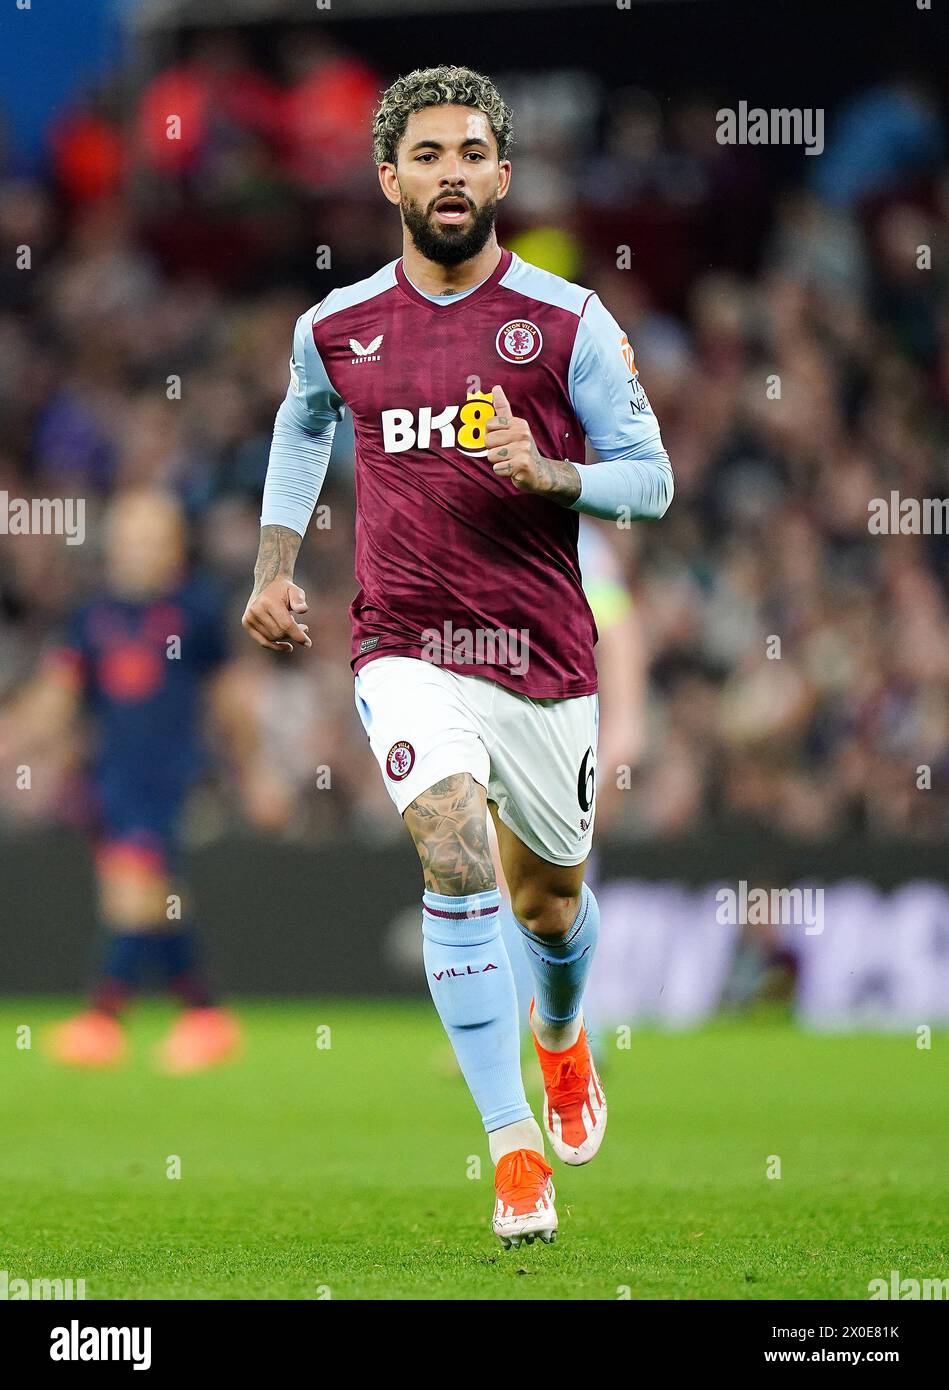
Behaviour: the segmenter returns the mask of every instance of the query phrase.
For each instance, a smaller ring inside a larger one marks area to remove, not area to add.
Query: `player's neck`
[[[418,250],[408,235],[404,238],[403,251],[403,268],[410,281],[422,292],[434,295],[463,292],[476,286],[488,278],[498,265],[502,253],[495,234],[491,238],[477,255],[455,266],[444,266],[426,258]]]

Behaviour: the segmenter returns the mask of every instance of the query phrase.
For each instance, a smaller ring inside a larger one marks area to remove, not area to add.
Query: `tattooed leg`
[[[452,775],[434,784],[406,808],[403,818],[413,838],[422,865],[426,890],[452,896],[465,896],[497,888],[487,832],[486,791],[468,772]]]
[[[516,993],[508,954],[499,930],[500,897],[487,836],[486,790],[468,772],[455,774],[435,783],[406,808],[403,817],[413,837],[425,876],[422,918],[423,956],[427,982],[435,1005],[488,1134],[492,1161],[496,1164],[504,1154],[524,1148],[542,1156],[544,1139],[525,1097],[520,1067],[520,1046]]]

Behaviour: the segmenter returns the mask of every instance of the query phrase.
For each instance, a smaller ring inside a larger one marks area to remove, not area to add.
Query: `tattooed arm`
[[[496,475],[510,477],[517,490],[539,493],[558,504],[569,507],[580,496],[581,484],[579,469],[570,461],[545,458],[540,455],[526,420],[516,417],[501,386],[494,386],[492,395],[496,413],[486,424],[487,457]]]
[[[255,585],[242,621],[246,630],[261,644],[277,651],[291,651],[295,642],[311,647],[305,626],[294,621],[293,614],[308,611],[302,589],[293,583],[294,564],[326,473],[335,427],[330,423],[317,432],[308,428],[296,417],[288,395],[277,414],[263,497],[259,550],[255,570]]]
[[[503,390],[496,386],[492,393],[497,414],[486,423],[487,456],[496,475],[510,477],[517,490],[533,492],[572,510],[615,520],[625,514],[628,518],[658,518],[665,514],[673,495],[673,478],[667,455],[660,445],[655,445],[653,455],[645,459],[623,458],[580,467],[571,461],[546,458],[539,454],[527,421],[515,416]]]
[[[273,580],[281,576],[292,579],[297,555],[302,541],[302,536],[288,527],[274,524],[262,526],[257,560],[255,566],[255,596]]]
[[[288,527],[270,524],[262,526],[257,561],[255,567],[255,584],[242,620],[242,625],[260,645],[279,651],[292,651],[294,642],[311,647],[307,626],[296,621],[295,614],[306,614],[307,608],[304,590],[293,582],[293,571],[302,536]]]
[[[277,414],[264,488],[259,549],[255,569],[254,588],[243,617],[243,626],[259,644],[278,651],[292,651],[294,642],[312,646],[305,626],[296,622],[293,615],[308,611],[303,590],[292,582],[296,558],[327,469],[335,426],[325,424],[319,433],[306,427],[294,412],[291,387]]]
[[[255,568],[255,584],[242,621],[244,627],[259,644],[278,651],[292,651],[295,643],[311,647],[306,626],[297,622],[294,615],[308,611],[303,590],[293,582],[294,563],[326,475],[337,420],[342,419],[343,405],[326,374],[312,335],[315,310],[309,310],[296,321],[290,365],[290,384],[276,416],[263,495],[259,552]]]

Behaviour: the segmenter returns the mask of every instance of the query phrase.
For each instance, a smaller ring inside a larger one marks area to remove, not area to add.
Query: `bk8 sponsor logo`
[[[381,411],[381,418],[384,452],[397,453],[415,449],[431,449],[433,436],[437,436],[437,445],[443,448],[456,448],[470,457],[484,457],[487,453],[485,428],[487,421],[495,415],[491,393],[469,393],[463,406],[447,405],[436,414],[433,406],[422,406],[417,415],[410,409],[397,408]]]

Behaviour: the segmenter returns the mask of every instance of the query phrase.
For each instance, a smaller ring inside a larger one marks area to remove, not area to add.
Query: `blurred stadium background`
[[[597,873],[605,924],[594,989],[602,1018],[681,1024],[777,995],[811,1025],[903,1027],[949,1019],[949,658],[946,536],[874,536],[867,529],[871,498],[947,496],[949,347],[945,72],[929,14],[904,25],[896,54],[886,7],[719,3],[569,4],[255,0],[106,0],[4,14],[0,48],[0,490],[12,497],[85,497],[87,541],[0,535],[0,700],[26,682],[102,572],[102,517],[109,500],[144,482],[174,488],[187,508],[192,559],[225,593],[230,610],[228,684],[262,731],[259,765],[239,775],[220,735],[188,809],[188,865],[217,977],[234,994],[420,994],[417,859],[387,797],[353,707],[348,618],[353,583],[353,457],[347,419],[339,430],[324,494],[332,525],[309,532],[297,571],[308,593],[314,651],[282,661],[252,646],[239,626],[251,579],[272,418],[285,391],[291,327],[303,308],[400,254],[399,224],[378,192],[367,136],[373,100],[397,73],[448,60],[488,71],[515,111],[514,183],[498,222],[501,244],[598,292],[630,337],[676,473],[675,503],[659,528],[583,523],[604,641]],[[96,914],[84,825],[83,742],[70,732],[31,756],[31,789],[16,784],[22,749],[6,747],[0,763],[1,994],[75,993],[87,972]],[[825,934],[767,924],[742,930],[716,925],[711,892],[741,879],[758,886],[827,885]],[[750,105],[824,108],[827,147],[818,159],[797,148],[719,146],[715,112],[744,98]],[[168,111],[185,115],[181,141],[164,138]],[[781,660],[765,655],[770,634],[781,635]],[[932,247],[932,270],[916,267],[921,245]]]

